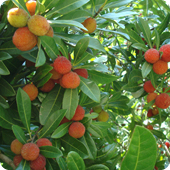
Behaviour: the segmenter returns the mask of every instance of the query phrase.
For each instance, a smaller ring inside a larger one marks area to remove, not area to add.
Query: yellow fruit
[[[109,118],[109,115],[106,111],[102,110],[99,114],[99,116],[97,118],[98,121],[107,122]]]
[[[87,33],[91,33],[95,31],[97,24],[96,25],[96,20],[93,18],[90,17],[85,20],[84,21],[82,24],[88,31],[83,30],[83,32]]]

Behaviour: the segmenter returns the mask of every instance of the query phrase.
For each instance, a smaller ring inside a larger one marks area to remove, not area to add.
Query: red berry
[[[161,55],[161,60],[166,62],[170,62],[170,44],[166,44],[162,46],[161,47],[159,51],[159,52],[163,52],[162,57]]]
[[[30,162],[30,166],[32,170],[43,170],[46,164],[46,159],[43,155],[39,154],[37,158],[37,159],[34,160]]]
[[[72,119],[70,120],[78,121],[83,119],[85,114],[85,110],[83,108],[83,106],[82,108],[79,104],[76,109],[75,113]]]
[[[23,158],[21,155],[15,155],[13,159],[14,165],[17,167],[19,165]]]
[[[69,135],[75,138],[80,138],[84,135],[85,131],[85,129],[84,125],[80,122],[74,122],[70,125],[69,130]]]
[[[169,107],[170,103],[170,96],[168,94],[164,93],[163,93],[159,95],[158,95],[155,100],[155,105],[160,108],[163,109],[165,109]]]
[[[150,80],[145,82],[143,87],[146,92],[148,93],[152,93],[156,90],[155,89],[152,84]]]
[[[37,144],[38,147],[45,146],[52,146],[52,145],[51,141],[46,138],[42,138],[38,140],[36,144]]]
[[[146,51],[144,55],[146,61],[153,64],[154,63],[159,60],[160,56],[158,51],[155,49],[150,49]]]

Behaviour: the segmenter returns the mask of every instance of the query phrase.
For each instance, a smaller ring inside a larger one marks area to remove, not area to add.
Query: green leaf
[[[64,90],[60,85],[56,85],[48,94],[46,97],[43,101],[40,108],[40,112],[41,114],[39,116],[40,122],[43,126],[44,125],[48,117],[55,111],[60,109],[61,108],[63,96]]]
[[[64,109],[60,110],[58,110],[53,112],[48,118],[43,128],[43,129],[40,134],[39,139],[48,135],[54,131],[58,126],[65,115],[66,114],[66,110]]]
[[[151,32],[147,21],[146,21],[140,17],[139,18],[138,23],[141,30],[142,31],[146,41],[150,47],[151,49],[152,47],[151,36]]]
[[[131,71],[129,77],[128,82],[133,83],[135,83],[141,80],[143,80],[143,79],[142,75],[141,70],[135,69]]]
[[[97,84],[93,82],[80,76],[81,81],[80,82],[80,86],[79,86],[80,88],[83,92],[84,93],[90,98],[95,101],[95,102],[100,103],[100,92],[99,87],[96,85]]]
[[[67,109],[66,116],[67,119],[71,120],[75,113],[76,109],[78,105],[78,92],[77,88],[75,89],[66,89],[64,94],[62,106],[63,109]]]
[[[11,55],[6,52],[0,52],[0,61],[7,60],[7,59],[11,59],[13,57]]]
[[[153,170],[153,167],[154,168],[157,156],[157,146],[156,141],[152,134],[149,130],[145,128],[140,126],[136,126],[133,133],[128,151],[123,161],[121,166],[121,170],[140,170],[142,169]],[[132,163],[129,163],[130,162]]]
[[[59,166],[55,160],[51,159],[46,159],[46,169],[51,170],[56,170],[60,169]],[[60,158],[62,158],[61,156]],[[63,170],[64,170],[64,169],[63,168]]]
[[[53,38],[48,36],[40,36],[40,38],[42,45],[43,46],[45,51],[49,57],[53,60],[55,60],[56,59],[58,55],[60,55],[59,51],[55,42]]]
[[[52,76],[52,72],[51,74],[50,72],[46,74],[42,79],[38,81],[37,86],[37,88],[42,87]]]
[[[69,170],[85,170],[85,164],[83,160],[78,153],[74,151],[70,151],[67,156],[66,159],[67,165]]]
[[[64,136],[68,131],[69,127],[72,122],[68,122],[66,123],[65,123],[61,125],[55,130],[51,136],[51,138],[60,138]]]
[[[141,85],[140,87],[137,82],[135,83],[132,82],[131,84],[131,82],[127,84],[122,87],[122,90],[125,90],[131,92],[135,92],[141,89]]]
[[[16,100],[17,102],[17,106],[19,114],[21,120],[28,132],[30,132],[30,128],[31,112],[31,101],[28,95],[25,91],[20,88],[19,88],[17,92]]]
[[[132,43],[132,47],[136,49],[144,51],[144,52],[148,50],[148,49],[145,44],[138,43],[134,43],[133,45]]]
[[[15,96],[16,94],[13,88],[5,79],[1,78],[0,79],[0,94],[3,96]]]
[[[98,84],[100,83],[103,84],[107,84],[112,82],[118,79],[119,77],[113,75],[100,72],[99,72],[95,70],[88,70],[88,74],[89,74],[91,80],[92,80]]]
[[[9,75],[10,73],[10,72],[3,62],[4,61],[0,61],[0,75]]]
[[[155,41],[154,41],[156,45],[157,49],[158,50],[159,50],[160,44],[160,36],[157,30],[156,29],[154,30],[155,34]],[[169,15],[169,17],[170,17],[170,16]]]
[[[87,128],[88,132],[92,134],[92,136],[99,138],[105,137],[104,136],[102,130],[100,129],[99,128],[97,125],[92,124]],[[107,135],[106,133],[105,135]]]
[[[68,170],[66,161],[65,160],[63,157],[60,157],[56,159],[59,166],[61,170]],[[55,168],[55,170],[56,170],[56,169]]]
[[[81,39],[77,42],[75,49],[74,47],[74,60],[73,64],[75,64],[78,59],[81,58],[87,49],[90,39],[89,37],[85,37]]]
[[[153,134],[154,135],[161,139],[166,139],[166,135],[162,134],[164,133],[158,130],[153,130],[151,131]]]
[[[62,145],[64,148],[67,154],[68,153],[71,151],[75,151],[76,152],[84,159],[88,157],[88,152],[86,147],[82,142],[77,139],[72,137],[68,134],[67,133],[64,137],[60,138],[62,143]]]
[[[47,158],[55,158],[63,156],[62,152],[57,148],[53,146],[41,146],[40,149],[40,154],[41,154]]]
[[[91,113],[85,114],[85,117],[93,119],[98,117],[100,115],[97,113],[93,112]]]
[[[147,76],[151,71],[153,66],[151,66],[153,65],[147,62],[145,62],[142,67],[142,77],[144,78],[148,77]]]
[[[85,169],[87,170],[108,170],[110,169],[106,166],[102,164],[96,164],[91,166],[87,168]]]
[[[79,140],[86,146],[87,152],[88,150],[88,155],[89,155],[88,159],[92,159],[95,160],[97,153],[97,149],[95,143],[93,139],[87,131],[82,138]]]
[[[9,104],[8,103],[3,96],[0,95],[0,106],[1,106],[5,109],[9,108]]]
[[[13,125],[12,128],[13,132],[18,140],[23,144],[27,143],[27,142],[24,132],[21,128],[21,127],[17,125]]]
[[[17,166],[16,170],[30,170],[30,162],[25,160],[26,159],[22,159],[22,160],[18,166]]]
[[[44,51],[40,48],[39,48],[37,57],[35,67],[38,67],[44,65],[46,61],[46,57]]]

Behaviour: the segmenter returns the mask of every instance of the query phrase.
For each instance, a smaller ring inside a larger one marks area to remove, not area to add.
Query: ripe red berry
[[[70,125],[69,130],[69,135],[75,138],[80,138],[84,135],[85,131],[85,129],[84,125],[80,122],[74,122]]]
[[[154,63],[159,60],[160,56],[158,51],[155,49],[150,49],[146,51],[144,55],[146,61],[153,64]]]
[[[44,92],[49,92],[54,88],[55,84],[55,82],[51,79],[50,79],[39,89]]]
[[[168,94],[164,93],[163,93],[159,95],[158,95],[155,100],[155,105],[160,108],[163,109],[165,109],[169,107],[170,103],[170,96]]]
[[[85,110],[83,108],[83,106],[82,108],[79,104],[76,109],[75,113],[72,119],[70,120],[78,121],[83,119],[85,114]]]
[[[149,109],[147,113],[147,117],[152,117],[153,116],[152,109]]]
[[[167,72],[168,68],[168,63],[164,61],[160,60],[159,60],[153,64],[153,71],[157,74],[161,75]]]
[[[52,144],[50,140],[46,138],[42,138],[38,140],[36,144],[37,144],[38,147],[45,146],[52,146]]]
[[[152,84],[150,80],[145,82],[143,87],[146,92],[148,93],[152,93],[156,90],[155,89]]]
[[[79,75],[87,79],[88,78],[88,74],[87,69],[80,69],[82,68],[73,70],[75,72]]]
[[[43,170],[46,164],[46,159],[43,155],[39,154],[37,158],[34,160],[30,162],[30,166],[32,170]]]
[[[23,146],[23,144],[22,143],[17,140],[19,139],[14,139],[16,140],[13,140],[10,146],[11,147],[11,151],[16,154],[21,154],[21,150]]]
[[[170,147],[170,143],[169,142],[165,142],[165,144],[167,147],[168,149]]]
[[[13,159],[14,165],[17,167],[19,165],[23,158],[21,155],[15,155]]]
[[[157,93],[149,93],[147,96],[147,101],[148,103],[155,99],[157,95]]]
[[[153,126],[151,125],[147,125],[146,128],[150,130],[153,130]]]
[[[162,46],[161,47],[159,51],[159,52],[163,52],[162,57],[161,55],[161,60],[166,62],[170,62],[170,44],[166,44]]]

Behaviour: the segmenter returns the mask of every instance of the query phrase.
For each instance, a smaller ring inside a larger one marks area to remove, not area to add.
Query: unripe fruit
[[[49,31],[44,35],[48,36],[53,37],[54,33],[53,29],[50,25]]]
[[[61,74],[65,74],[70,72],[72,67],[71,63],[67,58],[63,56],[58,56],[60,57],[56,58],[53,64],[54,68],[57,72]]]
[[[92,108],[93,112],[100,113],[102,111],[102,107],[103,106],[100,105],[96,106]]]
[[[162,46],[161,47],[159,51],[159,52],[163,52],[162,57],[161,55],[161,60],[165,61],[166,62],[170,62],[170,44],[166,44]]]
[[[152,93],[156,90],[155,89],[152,84],[150,80],[145,82],[143,87],[146,92],[148,93]]]
[[[27,23],[28,25],[29,30],[34,34],[38,36],[44,36],[49,30],[50,26],[46,18],[40,15],[35,15],[31,16]]]
[[[149,109],[147,113],[147,117],[152,117],[153,116],[152,109]]]
[[[32,0],[30,0],[26,2],[26,6],[28,11],[29,11],[29,12],[32,17],[35,13],[36,7],[36,1]]]
[[[163,109],[165,109],[169,107],[170,103],[170,96],[168,94],[164,93],[163,93],[159,95],[158,95],[155,100],[155,105],[160,108]]]
[[[39,154],[39,156],[37,157],[38,158],[30,162],[30,168],[33,170],[43,170],[46,164],[46,159],[43,155]]]
[[[160,60],[157,61],[157,62],[153,64],[153,71],[157,74],[161,75],[167,72],[168,68],[168,63],[164,61]]]
[[[28,84],[26,85],[22,88],[26,93],[27,93],[30,98],[31,101],[35,100],[35,99],[38,95],[38,88],[33,84]]]
[[[88,74],[87,69],[83,69],[79,68],[81,69],[74,69],[73,71],[77,73],[79,75],[87,79],[88,78]]]
[[[83,124],[79,122],[74,122],[70,125],[69,130],[69,135],[75,138],[80,138],[84,135],[85,131],[85,128]]]
[[[23,146],[23,144],[22,143],[17,140],[19,139],[14,139],[16,140],[13,140],[10,146],[11,147],[11,151],[16,154],[21,154],[21,149]]]
[[[83,108],[83,106],[82,108],[79,104],[76,109],[75,113],[72,119],[70,120],[78,121],[83,119],[85,114],[85,110]]]
[[[146,51],[144,55],[146,61],[153,64],[154,63],[159,60],[160,56],[158,51],[155,49],[150,49]]]
[[[23,158],[21,155],[15,155],[13,159],[13,162],[16,167],[19,165]]]
[[[88,17],[90,18],[85,19],[83,23],[81,24],[89,31],[83,30],[82,31],[86,33],[90,33],[94,32],[97,26],[96,21],[94,18]]]
[[[50,140],[46,138],[42,138],[38,140],[36,144],[37,144],[38,147],[45,146],[52,146],[52,144]]]
[[[147,101],[148,103],[155,99],[157,95],[157,93],[149,93],[147,96]]]
[[[150,130],[153,130],[153,126],[151,125],[147,125],[146,128]]]
[[[35,47],[38,41],[37,36],[36,36],[32,33],[29,31],[28,27],[21,27],[23,28],[18,28],[15,32],[12,38],[13,43],[18,49],[22,51],[26,51],[30,50],[34,47]]]
[[[78,73],[70,72],[68,73],[63,75],[61,79],[61,85],[62,83],[63,87],[73,89],[77,88],[80,84],[80,79],[78,75],[76,74]]]
[[[7,16],[8,22],[14,27],[22,27],[26,26],[29,16],[27,12],[22,9],[16,8],[12,8],[8,11]]]
[[[21,150],[21,154],[24,159],[28,161],[32,161],[36,159],[37,159],[38,155],[39,157],[39,152],[40,152],[39,148],[36,144],[32,143],[28,143],[24,144]]]
[[[44,92],[49,92],[54,88],[55,84],[55,82],[51,79],[50,79],[39,89]]]
[[[106,111],[102,110],[99,114],[99,116],[97,118],[98,121],[107,122],[109,118],[109,115]]]

